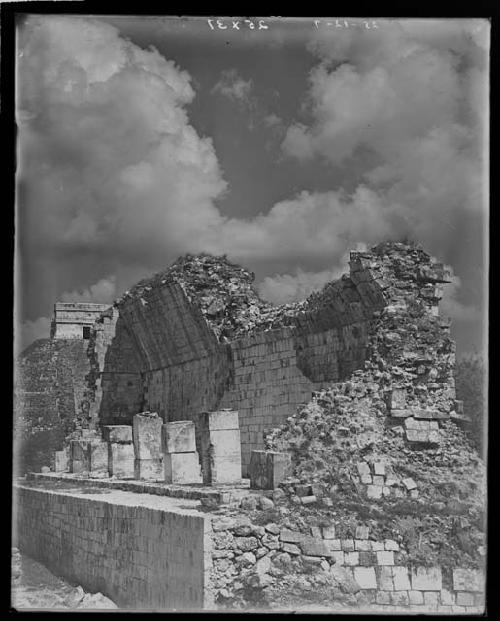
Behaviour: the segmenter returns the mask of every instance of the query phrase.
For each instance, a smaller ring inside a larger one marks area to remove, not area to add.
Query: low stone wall
[[[405,561],[406,553],[395,540],[369,540],[369,528],[361,526],[356,529],[356,538],[342,539],[337,536],[335,524],[324,527],[311,527],[310,532],[301,532],[270,523],[263,526],[253,524],[246,518],[225,517],[214,521],[214,590],[219,604],[244,606],[248,598],[248,586],[253,588],[252,598],[261,603],[274,600],[285,584],[296,594],[302,590],[323,589],[321,597],[332,598],[330,602],[323,600],[325,605],[343,600],[355,608],[367,608],[389,612],[404,610],[414,613],[431,612],[454,614],[459,613],[479,613],[484,611],[484,579],[482,571],[462,568],[449,569],[437,567],[410,566]]]
[[[97,499],[75,494],[30,488],[16,485],[14,501],[17,545],[22,552],[46,565],[52,572],[81,585],[88,591],[102,593],[110,598],[120,607],[129,608],[170,610],[175,609],[193,610],[210,607],[208,576],[211,564],[210,545],[210,520],[199,514],[142,506],[154,503],[143,496],[140,503],[130,494],[119,492],[121,500]]]

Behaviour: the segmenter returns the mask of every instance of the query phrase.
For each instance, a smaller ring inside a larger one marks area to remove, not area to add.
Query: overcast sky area
[[[452,266],[456,276],[441,305],[441,313],[452,317],[458,354],[482,350],[487,327],[487,300],[489,23],[484,20],[378,20],[367,29],[359,18],[340,28],[333,20],[293,19],[265,20],[268,29],[251,29],[241,21],[238,31],[225,19],[226,29],[211,28],[206,18],[28,16],[18,27],[16,114],[19,132],[16,218],[18,346],[24,347],[37,338],[47,338],[54,301],[110,302],[138,280],[170,265],[180,254],[203,252],[222,254],[254,271],[261,295],[279,304],[301,298],[346,271],[347,251],[386,240],[415,239],[438,259]]]

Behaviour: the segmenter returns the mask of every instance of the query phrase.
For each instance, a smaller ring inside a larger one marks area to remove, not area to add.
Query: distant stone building
[[[54,306],[54,314],[52,319],[50,337],[57,339],[88,339],[90,336],[90,331],[91,327],[102,312],[109,308],[109,304],[86,303],[72,302],[70,303],[58,302]]]

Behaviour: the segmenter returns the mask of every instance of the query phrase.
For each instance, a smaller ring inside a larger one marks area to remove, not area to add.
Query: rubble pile
[[[177,283],[181,285],[189,300],[199,305],[201,311],[221,342],[226,342],[244,334],[259,326],[259,329],[270,329],[292,324],[298,311],[304,306],[305,302],[276,306],[261,299],[253,286],[254,274],[231,262],[224,256],[201,255],[187,255],[180,258],[166,270],[140,282],[122,296],[117,302],[119,304],[128,298],[146,296],[149,291],[168,283]]]
[[[461,421],[460,402],[456,402],[453,375],[455,345],[449,335],[449,321],[438,317],[437,306],[445,283],[450,275],[442,264],[437,264],[419,245],[388,243],[373,247],[369,253],[351,253],[351,277],[356,283],[357,273],[367,268],[372,279],[382,282],[387,307],[374,313],[367,359],[363,369],[354,372],[349,381],[326,387],[314,394],[312,401],[267,436],[267,449],[291,451],[297,483],[314,485],[316,495],[337,507],[345,503],[363,510],[373,504],[383,510],[387,519],[428,513],[437,518],[442,541],[434,548],[451,550],[445,543],[461,529],[469,528],[467,540],[461,547],[471,560],[477,559],[482,548],[482,509],[484,505],[484,466],[464,431],[458,426]],[[293,501],[299,504],[303,501],[291,485],[285,488]],[[459,528],[455,524],[457,516],[461,516]]]

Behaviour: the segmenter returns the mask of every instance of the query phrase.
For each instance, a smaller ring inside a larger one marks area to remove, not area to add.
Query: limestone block
[[[89,443],[88,450],[88,455],[89,471],[96,472],[108,472],[108,446],[106,442],[102,441],[93,441]]]
[[[483,573],[479,570],[458,568],[453,570],[453,591],[463,591],[480,592],[484,591],[484,578]]]
[[[213,454],[210,457],[210,480],[211,484],[222,484],[237,483],[241,481],[242,474],[241,455],[241,449],[239,452],[230,454],[217,456]]]
[[[411,579],[412,590],[427,591],[440,591],[442,588],[442,578],[441,569],[438,567],[425,567],[421,566],[416,568],[412,568]]]
[[[412,414],[411,410],[407,409],[394,409],[390,411],[391,417],[400,418],[407,418],[412,416]]]
[[[134,478],[134,446],[130,443],[108,443],[108,469],[109,475],[119,478]]]
[[[134,478],[140,480],[154,480],[156,481],[165,479],[164,478],[163,464],[161,459],[140,459],[134,458]]]
[[[276,489],[281,481],[289,475],[291,470],[291,457],[289,453],[276,452],[272,451],[255,450],[251,452],[249,472],[250,478],[250,487],[253,489]]]
[[[299,532],[286,529],[282,529],[280,532],[280,541],[288,543],[300,543],[305,539],[305,535]]]
[[[376,578],[375,571],[373,567],[354,567],[354,578],[358,584],[362,589],[377,589],[377,583]]]
[[[62,450],[53,452],[53,468],[55,472],[65,472],[69,470],[69,465],[68,452],[65,450]]]
[[[70,445],[70,471],[73,473],[77,473],[89,470],[88,449],[89,441],[85,440],[71,440]]]
[[[376,552],[377,558],[377,564],[380,565],[390,565],[390,566],[394,565],[394,553],[391,551],[378,551]]]
[[[195,432],[195,426],[193,421],[174,421],[162,425],[162,448],[164,453],[191,453],[196,451]]]
[[[219,411],[205,412],[204,415],[208,430],[232,430],[239,429],[239,420],[238,411],[230,410],[221,410]]]
[[[132,425],[113,425],[111,426],[103,426],[102,430],[103,440],[114,443],[132,443]]]
[[[166,482],[174,484],[202,484],[202,478],[198,452],[171,453],[164,453],[164,473]]]
[[[474,606],[474,597],[473,593],[472,593],[460,591],[456,594],[456,604],[460,606]]]
[[[140,414],[133,416],[133,439],[135,455],[136,460],[156,460],[160,459],[162,455],[161,444],[161,430],[163,425],[162,418],[155,416]]]
[[[399,591],[406,591],[411,589],[410,581],[408,573],[408,570],[406,566],[393,566],[392,569],[393,580],[394,586],[394,590]]]
[[[317,539],[306,537],[301,541],[300,546],[302,550],[302,553],[308,556],[319,557],[328,557],[331,555],[331,551],[329,549],[325,544],[322,539]]]
[[[389,396],[389,405],[388,403],[390,409],[404,409],[406,404],[406,390],[402,388],[393,388]]]

